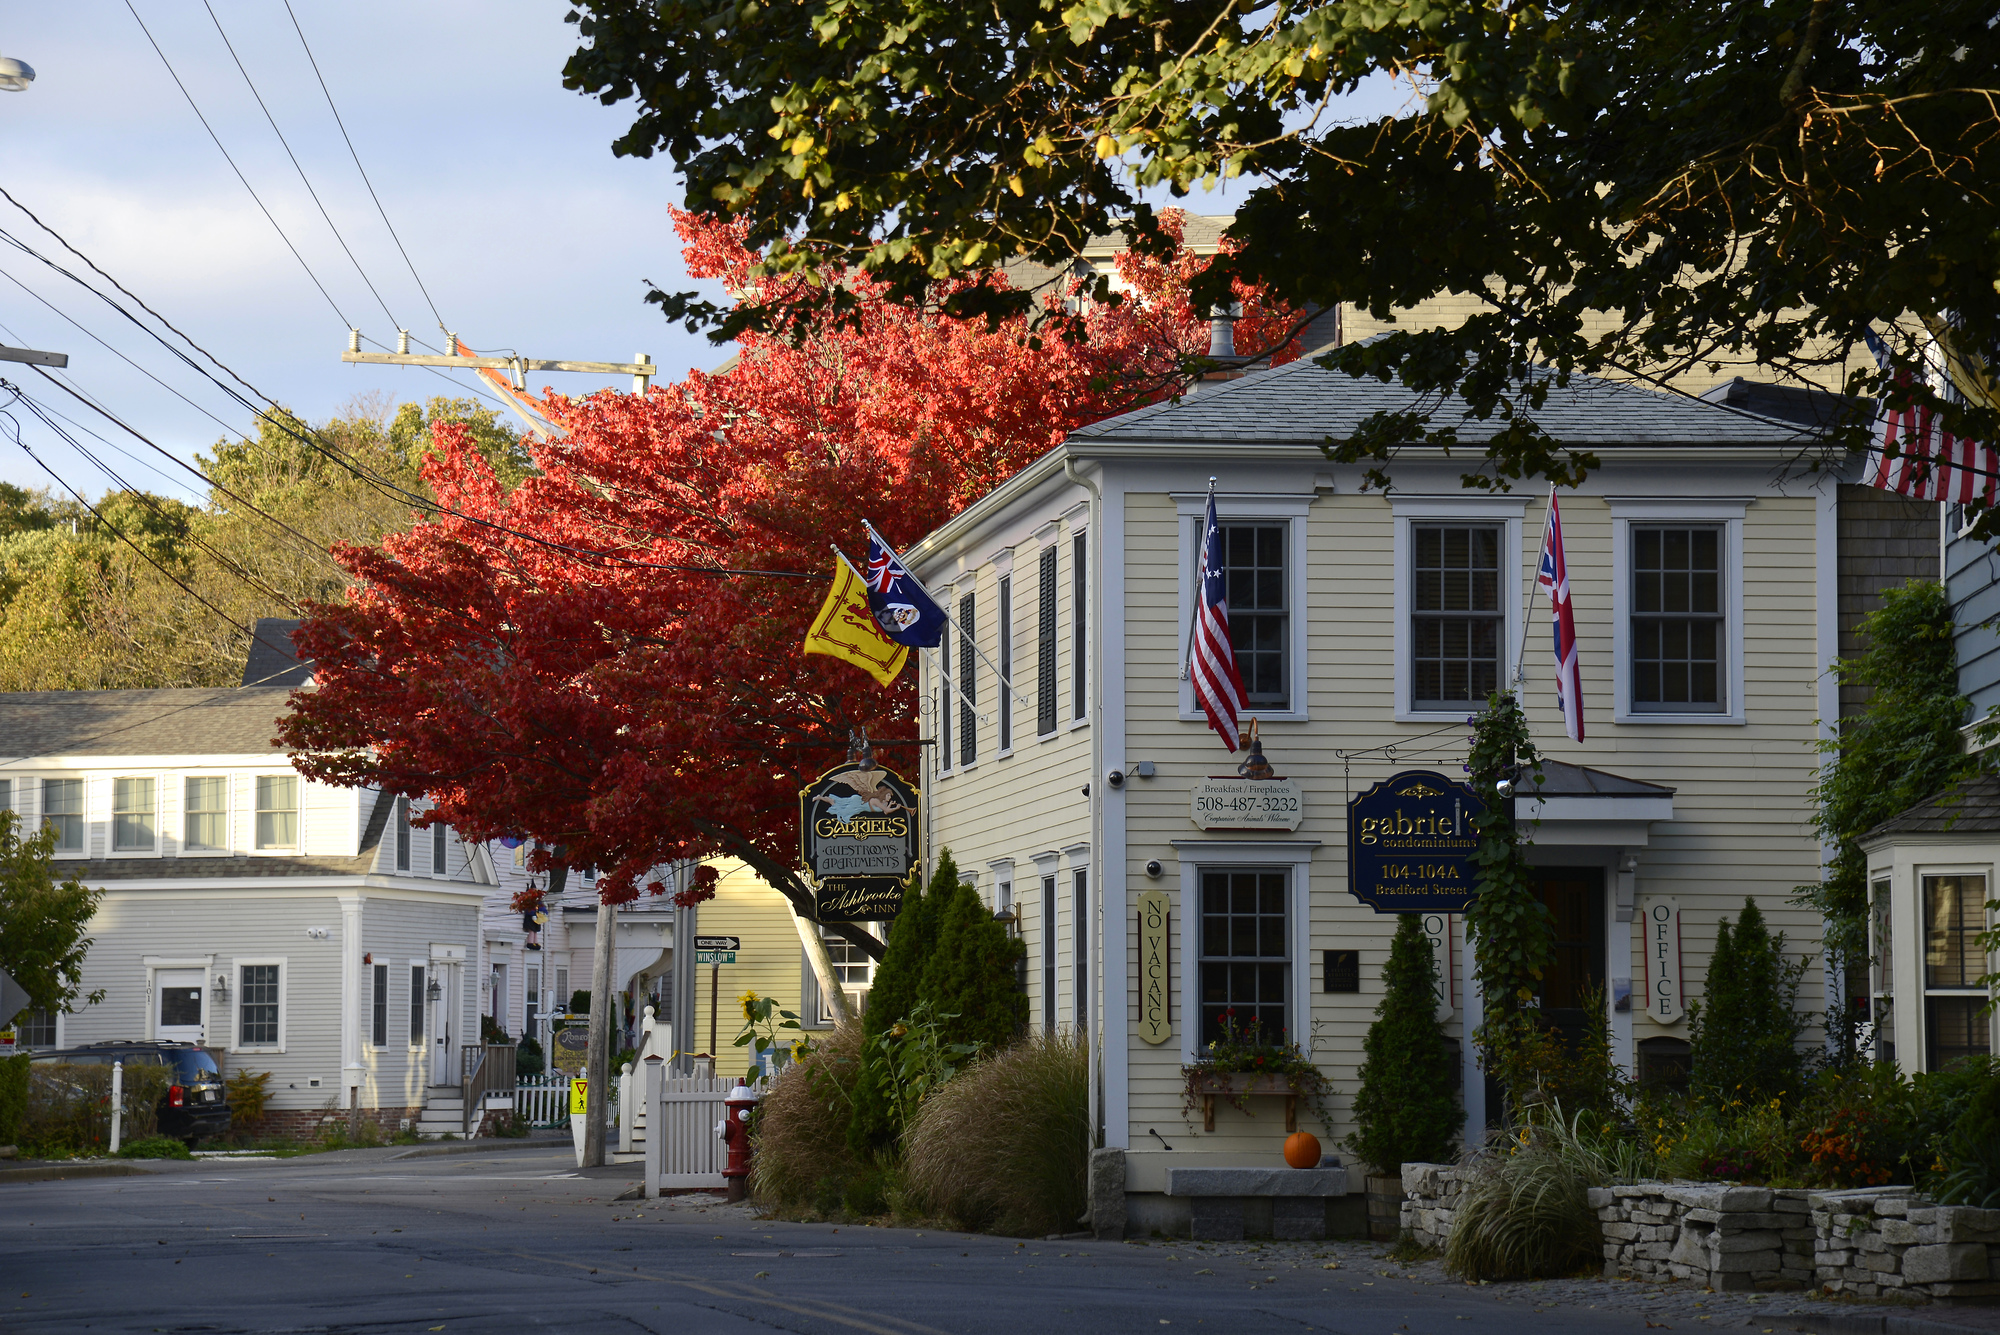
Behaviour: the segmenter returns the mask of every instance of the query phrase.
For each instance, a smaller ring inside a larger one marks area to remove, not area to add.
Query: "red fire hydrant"
[[[728,1148],[727,1163],[723,1173],[727,1186],[727,1201],[742,1201],[746,1195],[746,1180],[750,1172],[752,1153],[748,1123],[760,1096],[740,1080],[724,1099],[726,1116],[718,1132]]]

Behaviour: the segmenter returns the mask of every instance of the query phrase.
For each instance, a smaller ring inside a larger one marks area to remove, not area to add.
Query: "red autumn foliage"
[[[567,437],[531,446],[539,472],[508,493],[460,427],[440,426],[425,476],[447,512],[372,546],[336,549],[355,582],[345,601],[312,608],[299,639],[315,663],[316,687],[298,694],[282,736],[314,778],[430,797],[432,814],[474,841],[513,834],[537,839],[536,871],[559,844],[571,866],[596,866],[605,902],[629,901],[652,866],[717,854],[744,857],[771,883],[797,896],[797,790],[842,757],[850,728],[865,727],[880,742],[917,733],[910,671],[885,691],[855,667],[798,650],[827,585],[823,580],[699,573],[670,566],[826,573],[835,541],[861,560],[863,516],[903,547],[1058,443],[1069,430],[1160,395],[1180,369],[1176,354],[1206,350],[1206,323],[1173,296],[1199,262],[1130,268],[1148,302],[1080,315],[1089,338],[1031,337],[1024,321],[990,328],[875,300],[866,275],[849,275],[858,308],[796,344],[749,336],[734,366],[635,396],[604,391],[579,402],[549,392],[543,403]],[[741,286],[748,257],[728,229],[676,216],[692,272]],[[917,750],[884,745],[884,762],[914,773]],[[1246,323],[1285,319],[1247,293]]]

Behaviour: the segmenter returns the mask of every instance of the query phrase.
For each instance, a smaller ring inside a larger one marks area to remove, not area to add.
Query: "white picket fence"
[[[514,1106],[517,1114],[537,1128],[567,1127],[569,1123],[569,1104],[571,1077],[558,1074],[550,1076],[523,1078],[517,1081]]]
[[[738,1081],[732,1077],[666,1076],[661,1064],[633,1074],[634,1083],[657,1082],[657,1087],[634,1101],[634,1114],[643,1124],[643,1149],[649,1194],[666,1189],[704,1188],[719,1189],[728,1185],[723,1174],[728,1151],[716,1128],[726,1117],[725,1098]],[[661,1129],[658,1138],[650,1133],[653,1125]],[[761,1096],[766,1085],[761,1080],[756,1088]]]

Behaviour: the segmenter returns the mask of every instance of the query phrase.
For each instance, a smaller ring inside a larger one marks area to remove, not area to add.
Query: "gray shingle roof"
[[[1193,441],[1320,445],[1327,437],[1347,437],[1367,416],[1380,411],[1417,411],[1431,406],[1399,383],[1353,377],[1321,367],[1308,356],[1279,368],[1252,373],[1234,381],[1203,382],[1198,393],[1177,403],[1162,402],[1076,430],[1071,437],[1081,441]],[[1553,387],[1534,420],[1564,443],[1591,446],[1692,444],[1766,446],[1806,443],[1807,434],[1787,424],[1704,401],[1577,375],[1566,387]],[[1429,413],[1432,426],[1457,425],[1461,442],[1480,445],[1506,426],[1500,419],[1476,419],[1460,400],[1450,399]]]
[[[241,684],[245,686],[259,685],[292,687],[306,684],[312,679],[311,660],[301,658],[290,636],[302,623],[298,619],[259,618],[255,624]]]
[[[1676,791],[1672,788],[1628,778],[1593,768],[1545,759],[1541,764],[1543,783],[1537,787],[1530,777],[1521,782],[1518,789],[1521,794],[1538,798],[1561,797],[1670,797]]]
[[[47,756],[245,754],[279,750],[272,741],[292,690],[283,686],[141,690],[65,691],[0,693],[0,763]]]
[[[1861,837],[1864,842],[1895,834],[1950,833],[1971,834],[2000,832],[2000,775],[1979,775],[1932,797],[1875,827]]]

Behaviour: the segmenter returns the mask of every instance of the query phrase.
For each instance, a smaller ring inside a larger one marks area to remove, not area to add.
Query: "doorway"
[[[1592,1026],[1604,1024],[1601,998],[1606,985],[1606,913],[1603,868],[1536,868],[1534,872],[1537,895],[1551,913],[1553,930],[1553,957],[1544,976],[1540,1001],[1544,1021],[1561,1034],[1566,1047],[1573,1052]]]
[[[202,969],[162,969],[155,972],[155,1037],[161,1041],[204,1042],[204,1001],[206,974]]]
[[[431,1084],[443,1087],[456,1087],[460,1081],[457,1058],[456,1020],[459,1010],[461,967],[457,962],[433,959],[431,963],[431,975],[438,988],[437,996],[431,1003],[432,1067]]]

